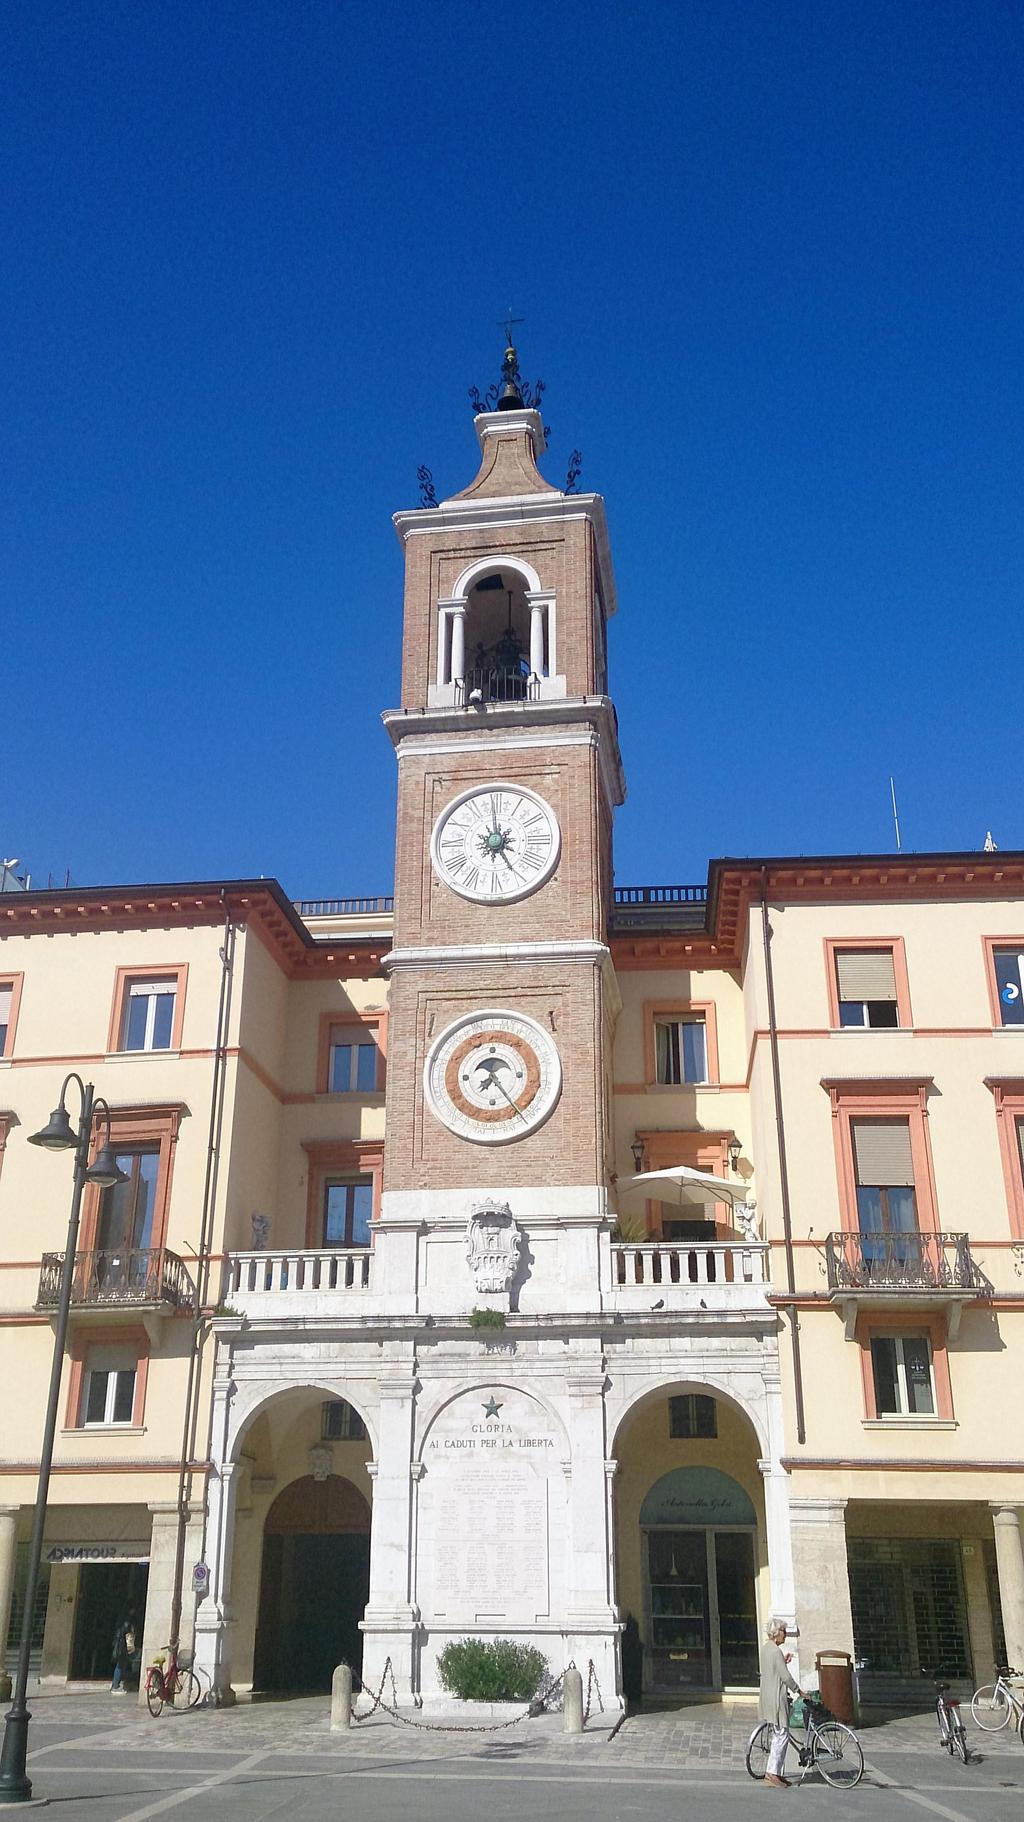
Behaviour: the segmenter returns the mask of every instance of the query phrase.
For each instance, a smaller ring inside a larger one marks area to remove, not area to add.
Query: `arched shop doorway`
[[[749,1686],[758,1680],[758,1639],[755,1584],[756,1513],[749,1496],[733,1478],[711,1467],[673,1468],[656,1482],[642,1502],[640,1517],[646,1586],[646,1682],[652,1694]]]
[[[360,1670],[363,1638],[359,1630],[369,1592],[370,1507],[353,1483],[332,1473],[321,1481],[308,1474],[292,1482],[275,1499],[265,1520],[259,1612],[255,1645],[254,1688],[268,1692],[329,1690],[334,1669],[343,1660]]]
[[[708,1392],[684,1392],[653,1397],[630,1414],[616,1443],[616,1560],[620,1607],[634,1620],[627,1636],[637,1639],[633,1694],[649,1701],[676,1700],[754,1688],[758,1684],[759,1619],[769,1600],[759,1452],[753,1426],[732,1402]]]

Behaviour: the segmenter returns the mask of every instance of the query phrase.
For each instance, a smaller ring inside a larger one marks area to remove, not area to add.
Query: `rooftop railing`
[[[616,887],[612,890],[615,906],[659,906],[685,904],[705,905],[707,901],[707,889],[705,885],[653,885]]]
[[[376,915],[394,912],[394,899],[392,895],[337,898],[297,901],[297,907],[301,917],[364,915]]]

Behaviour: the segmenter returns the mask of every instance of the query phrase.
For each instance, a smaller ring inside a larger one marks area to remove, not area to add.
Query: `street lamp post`
[[[75,1149],[75,1162],[70,1216],[59,1289],[53,1354],[28,1563],[18,1660],[12,1705],[7,1714],[0,1763],[0,1804],[30,1802],[33,1788],[26,1771],[29,1713],[26,1703],[34,1609],[42,1551],[59,1396],[72,1291],[82,1195],[87,1182],[106,1188],[127,1180],[117,1163],[111,1144],[110,1111],[106,1101],[95,1096],[94,1088],[73,1072],[64,1079],[58,1105],[44,1128],[30,1137],[29,1142],[53,1151]],[[77,1133],[72,1127],[64,1101],[71,1081],[77,1084],[81,1098],[81,1111]],[[101,1111],[105,1119],[105,1138],[91,1165],[89,1155],[94,1118]]]

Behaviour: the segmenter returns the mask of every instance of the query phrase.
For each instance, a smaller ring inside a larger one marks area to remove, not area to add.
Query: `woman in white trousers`
[[[773,1731],[765,1782],[776,1787],[788,1787],[788,1781],[783,1774],[788,1740],[788,1691],[804,1694],[789,1670],[790,1653],[783,1653],[782,1646],[786,1636],[786,1624],[773,1617],[766,1628],[766,1640],[760,1652],[760,1718],[770,1724]]]

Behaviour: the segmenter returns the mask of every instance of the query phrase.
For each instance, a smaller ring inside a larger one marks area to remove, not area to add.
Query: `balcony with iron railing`
[[[454,699],[457,707],[466,707],[474,704],[532,702],[540,700],[542,692],[542,678],[516,667],[473,667],[467,669],[463,677],[454,680]]]
[[[79,1253],[75,1256],[71,1298],[72,1311],[101,1311],[106,1314],[124,1311],[157,1313],[189,1308],[194,1302],[195,1288],[183,1261],[167,1248],[148,1249],[106,1249]],[[43,1311],[57,1308],[64,1254],[50,1252],[42,1257],[36,1308]]]
[[[870,1307],[924,1307],[945,1305],[949,1310],[950,1335],[956,1335],[962,1304],[987,1295],[990,1288],[973,1259],[967,1232],[833,1232],[827,1236],[825,1246],[827,1280],[831,1300],[844,1308],[850,1332],[859,1309]]]

